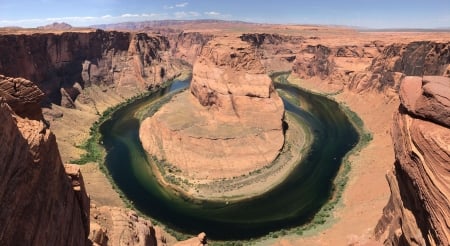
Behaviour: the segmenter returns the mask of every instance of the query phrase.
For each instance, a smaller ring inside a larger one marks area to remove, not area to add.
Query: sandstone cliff
[[[430,75],[450,76],[450,60],[449,43],[440,43],[428,41],[413,42],[406,44],[393,44],[385,46],[381,42],[373,41],[362,46],[336,46],[310,45],[302,50],[296,57],[292,70],[297,76],[303,79],[319,78],[325,82],[338,84],[345,88],[358,92],[370,90],[380,91],[394,90],[398,90],[401,79],[405,76]]]
[[[37,108],[43,93],[29,81],[22,79],[14,79],[1,77],[6,80],[0,82],[0,130],[0,201],[1,205],[0,214],[0,245],[88,245],[87,237],[89,233],[89,200],[82,184],[82,179],[79,173],[71,171],[72,183],[70,182],[60,158],[55,137],[41,120],[28,119],[28,113],[23,107]],[[42,115],[38,116],[38,112],[31,112],[31,118],[42,118]],[[11,80],[14,84],[13,90],[10,90]],[[19,103],[15,100],[20,97]]]
[[[449,170],[450,156],[450,97],[450,78],[434,76],[426,76],[424,77],[406,77],[402,82],[400,88],[401,107],[394,117],[394,123],[392,131],[392,138],[394,143],[396,162],[393,170],[387,176],[391,191],[391,197],[388,204],[384,210],[384,215],[377,227],[377,236],[381,237],[385,230],[388,235],[384,245],[450,245],[450,174]]]
[[[93,84],[108,86],[126,95],[130,96],[127,92],[134,94],[147,88],[157,85],[163,81],[174,76],[180,68],[176,62],[170,62],[169,53],[169,41],[164,37],[156,35],[152,36],[143,33],[135,34],[124,32],[109,32],[98,30],[94,32],[65,32],[61,34],[45,33],[38,33],[31,35],[0,35],[0,73],[12,77],[21,77],[33,81],[45,94],[46,103],[64,104],[64,106],[73,107],[73,102],[84,88]]]
[[[207,43],[209,41],[213,38],[212,34],[203,33],[195,32],[183,32],[179,33],[173,34],[168,34],[168,38],[171,45],[171,51],[174,57],[184,60],[190,64],[194,64],[194,63],[197,58],[201,53],[203,48]]]
[[[40,102],[44,95],[42,91],[30,81],[22,78],[13,78],[0,75],[0,205],[0,245],[72,245],[76,246],[89,245],[163,245],[174,240],[159,228],[153,226],[151,222],[138,216],[130,210],[106,206],[98,208],[95,205],[91,206],[86,190],[85,184],[78,165],[62,164],[55,137],[43,120]]]
[[[153,116],[147,119],[141,124],[140,137],[144,147],[149,153],[174,165],[189,177],[202,179],[229,178],[242,175],[270,164],[277,156],[283,145],[284,141],[282,122],[284,115],[283,103],[277,94],[258,57],[255,48],[248,43],[236,38],[228,38],[220,37],[209,42],[203,49],[201,55],[194,64],[193,77],[190,88],[190,93],[184,93],[177,96],[169,103],[164,106]]]

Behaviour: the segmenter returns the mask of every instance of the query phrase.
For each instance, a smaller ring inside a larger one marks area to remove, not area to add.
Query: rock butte
[[[210,179],[229,178],[242,175],[270,164],[278,155],[284,143],[284,137],[282,123],[284,115],[283,104],[259,59],[256,48],[238,38],[220,37],[209,42],[203,49],[193,68],[193,75],[190,90],[176,96],[151,117],[142,122],[140,130],[140,138],[145,150],[152,155],[173,165],[190,177],[201,179]]]

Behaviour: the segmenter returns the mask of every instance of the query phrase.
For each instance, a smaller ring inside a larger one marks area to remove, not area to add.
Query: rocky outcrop
[[[194,64],[194,63],[197,58],[201,53],[203,48],[207,43],[209,41],[213,38],[212,34],[203,33],[195,32],[183,32],[175,34],[167,34],[171,45],[171,50],[174,57],[184,60],[190,64]]]
[[[16,78],[6,77],[0,74],[0,97],[2,97],[9,106],[13,108],[14,112],[21,117],[36,120],[42,120],[42,112],[41,108],[39,104],[44,96],[44,93],[34,84],[30,81],[22,78]]]
[[[142,91],[172,77],[178,72],[179,64],[175,62],[169,62],[169,43],[167,38],[158,35],[152,36],[143,33],[135,34],[123,32],[109,32],[99,30],[87,32],[65,32],[60,34],[46,33],[38,33],[31,35],[0,35],[0,73],[13,77],[21,77],[33,81],[45,94],[46,103],[64,104],[74,106],[70,102],[75,100],[85,87],[93,84],[107,86],[126,94],[127,91]]]
[[[265,71],[253,46],[236,38],[219,37],[211,41],[203,48],[202,53],[194,65],[193,74],[190,90],[177,96],[169,103],[165,105],[153,116],[147,119],[141,124],[140,133],[140,138],[145,150],[159,159],[167,161],[189,177],[203,179],[230,178],[248,173],[271,163],[278,155],[284,143],[284,138],[282,124],[284,113],[283,103],[275,90],[270,78],[266,75]]]
[[[449,69],[450,63],[449,43],[439,43],[426,41],[420,42],[414,42],[407,44],[394,44],[385,46],[380,42],[374,41],[361,47],[355,46],[337,46],[309,45],[297,54],[292,70],[297,77],[304,79],[319,78],[325,82],[342,84],[342,86],[351,90],[358,92],[372,90],[379,91],[394,90],[398,90],[401,79],[405,76],[430,75],[446,76],[450,75]],[[361,66],[365,69],[354,69]]]
[[[271,72],[288,71],[292,69],[294,60],[295,60],[298,54],[298,51],[302,49],[305,38],[301,36],[292,36],[276,34],[264,33],[248,33],[241,35],[240,39],[249,43],[260,53],[261,57],[261,62],[267,71]]]
[[[207,240],[206,233],[202,232],[203,233],[198,234],[198,236],[187,240],[176,243],[174,246],[206,246],[208,245]]]
[[[89,237],[93,244],[101,246],[110,245],[150,246],[160,246],[171,245],[172,242],[167,234],[159,228],[155,226],[148,220],[137,215],[137,213],[127,209],[105,206],[97,207],[95,204],[91,206],[91,233]]]
[[[449,102],[450,78],[442,77],[425,76],[426,77],[407,77],[401,82],[400,93],[401,105],[399,111],[395,114],[392,132],[392,137],[394,144],[396,161],[393,171],[387,175],[391,191],[391,198],[384,210],[384,214],[377,227],[377,236],[380,237],[385,231],[388,235],[384,245],[450,245],[450,185],[448,181],[450,177],[449,169],[450,157],[450,125],[448,121],[450,111]]]
[[[28,119],[30,112],[23,109],[38,107],[42,92],[26,80],[1,77],[4,81],[0,82],[1,93],[0,102],[0,171],[0,201],[1,205],[0,214],[0,245],[87,245],[89,230],[89,201],[79,172],[69,167],[69,178],[61,161],[55,137],[41,120],[30,119],[35,118],[42,119],[42,115],[38,116],[34,111]],[[20,115],[15,113],[16,108]]]

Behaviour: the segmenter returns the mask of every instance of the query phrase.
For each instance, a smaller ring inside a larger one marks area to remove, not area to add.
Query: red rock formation
[[[69,180],[61,161],[55,137],[47,128],[42,121],[23,118],[15,113],[13,109],[28,115],[23,109],[23,103],[14,103],[14,98],[23,98],[26,105],[36,106],[42,93],[28,81],[21,79],[12,79],[13,83],[18,80],[17,87],[24,90],[12,90],[13,94],[6,95],[13,104],[9,106],[4,99],[0,98],[0,168],[0,245],[88,245],[87,237],[89,233],[89,211],[87,195],[83,187],[81,175],[77,172],[71,172],[72,184]],[[0,83],[0,87],[8,87],[11,79],[7,79]],[[3,90],[1,95],[7,94]],[[74,182],[79,184],[73,187]]]
[[[46,94],[46,102],[52,102],[60,105],[63,98],[67,98],[68,105],[73,106],[69,101],[75,101],[76,97],[81,93],[80,89],[92,84],[101,85],[110,85],[120,91],[130,90],[141,91],[174,76],[178,71],[176,62],[169,62],[169,43],[166,37],[158,36],[150,36],[146,34],[135,34],[120,32],[107,32],[98,30],[94,32],[66,32],[61,34],[41,33],[30,35],[0,35],[0,73],[13,77],[21,77],[33,81]]]
[[[450,63],[449,43],[421,42],[414,42],[407,44],[393,44],[385,47],[380,43],[375,41],[363,47],[351,46],[345,46],[329,47],[321,45],[312,46],[310,45],[297,54],[292,70],[297,76],[303,79],[318,78],[330,83],[340,83],[345,87],[357,92],[368,90],[373,90],[382,91],[390,89],[398,90],[400,81],[404,76],[429,75],[448,76],[449,72],[448,68]],[[365,70],[356,70],[352,68],[352,64],[339,64],[338,59],[344,57],[348,57],[356,59],[356,63],[365,64]]]
[[[165,105],[153,116],[147,119],[141,124],[140,137],[144,147],[149,153],[174,165],[191,177],[204,179],[209,178],[228,178],[241,175],[270,164],[277,156],[284,143],[282,124],[284,113],[282,101],[275,91],[270,78],[266,75],[253,46],[236,38],[226,38],[220,37],[211,41],[204,47],[201,55],[194,64],[193,77],[189,93],[181,94]]]
[[[144,218],[140,217],[134,212],[130,210],[116,207],[111,207],[107,206],[97,207],[94,204],[91,208],[91,231],[90,240],[96,245],[106,246],[107,245],[119,245],[142,246],[164,246],[168,244],[167,234],[159,228],[152,225],[150,221]]]
[[[388,174],[388,179],[392,192],[390,200],[384,211],[384,215],[377,227],[377,234],[380,238],[384,231],[388,231],[388,237],[385,242],[386,245],[450,245],[450,174],[449,170],[450,156],[450,125],[447,118],[450,113],[448,93],[450,89],[450,78],[433,76],[435,77],[407,77],[401,82],[400,96],[402,104],[399,111],[395,116],[392,134],[395,149],[396,161],[394,170]]]

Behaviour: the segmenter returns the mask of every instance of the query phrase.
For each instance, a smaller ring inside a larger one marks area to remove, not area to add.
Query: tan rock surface
[[[423,77],[406,77],[403,81],[400,88],[400,98],[405,108],[413,114],[450,127],[450,77],[430,76],[425,76]]]
[[[206,179],[230,178],[234,176],[239,176],[269,164],[277,157],[284,141],[282,122],[284,111],[281,99],[277,94],[270,79],[266,74],[251,45],[236,38],[219,38],[212,41],[203,49],[201,57],[195,62],[190,92],[185,92],[173,98],[171,102],[162,107],[153,117],[147,119],[141,124],[140,137],[144,147],[149,153],[174,165],[191,177]]]

